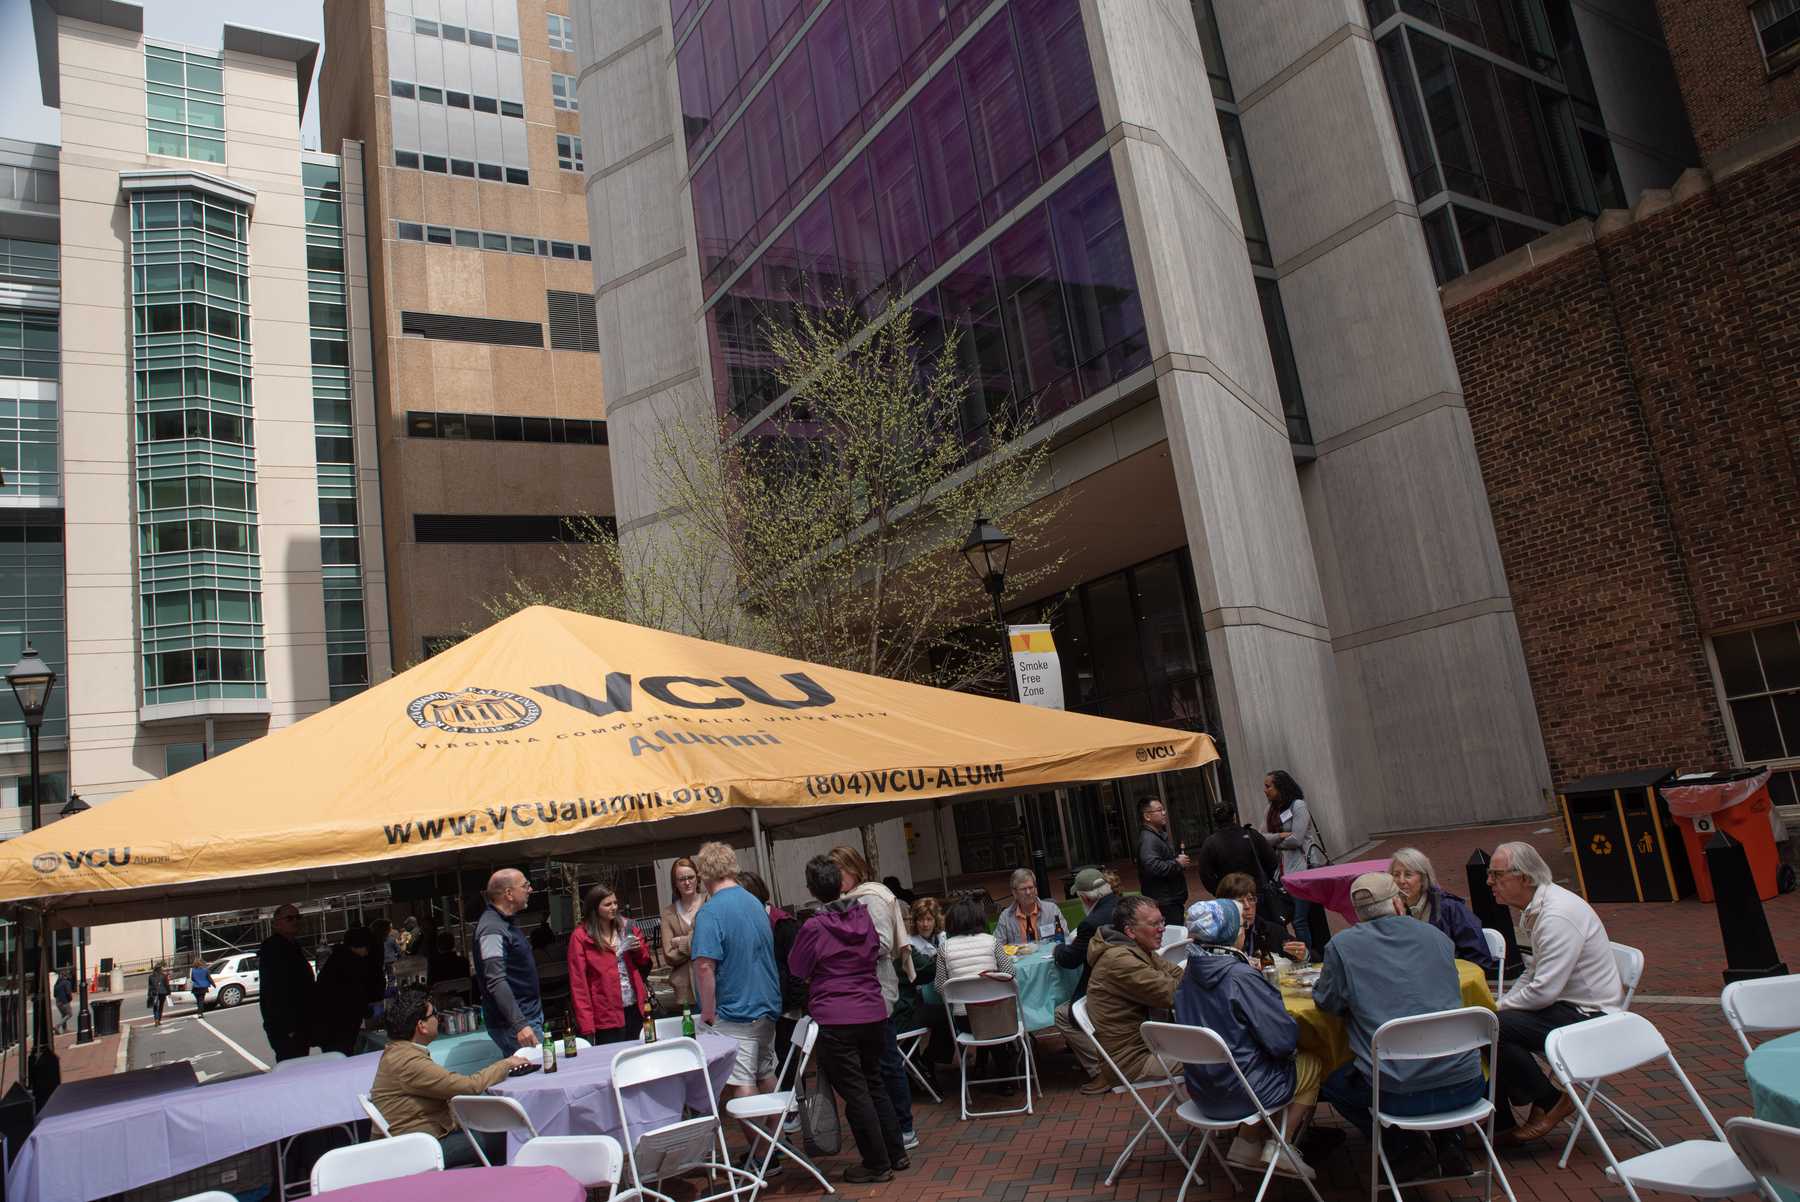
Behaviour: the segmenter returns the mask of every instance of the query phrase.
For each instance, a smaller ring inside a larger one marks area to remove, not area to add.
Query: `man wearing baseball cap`
[[[1347,1016],[1354,1059],[1327,1077],[1320,1094],[1367,1137],[1371,1132],[1372,1035],[1384,1022],[1401,1017],[1460,1008],[1463,1003],[1453,944],[1438,928],[1409,915],[1391,874],[1365,873],[1354,880],[1350,895],[1360,920],[1328,942],[1321,976],[1314,990],[1314,1001],[1322,1011]],[[1406,1116],[1458,1109],[1487,1095],[1479,1054],[1473,1051],[1431,1060],[1385,1061],[1380,1105],[1385,1113]],[[1470,1167],[1459,1129],[1432,1134],[1395,1131],[1383,1136],[1397,1180],[1402,1182],[1438,1176],[1467,1176]]]
[[[1112,924],[1117,897],[1100,869],[1089,867],[1078,873],[1073,881],[1073,891],[1080,900],[1086,913],[1070,941],[1053,947],[1053,959],[1063,969],[1080,969],[1080,976],[1070,1000],[1058,1006],[1054,1012],[1054,1024],[1088,1076],[1088,1083],[1081,1089],[1084,1094],[1106,1093],[1112,1086],[1103,1073],[1098,1052],[1093,1043],[1079,1027],[1072,1015],[1073,1002],[1085,996],[1091,971],[1088,961],[1089,942],[1101,928]]]

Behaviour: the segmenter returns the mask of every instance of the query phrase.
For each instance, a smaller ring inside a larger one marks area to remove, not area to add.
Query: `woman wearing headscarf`
[[[1194,903],[1187,910],[1188,930],[1193,942],[1184,977],[1174,999],[1178,1023],[1210,1028],[1222,1039],[1262,1107],[1273,1114],[1288,1107],[1287,1134],[1291,1145],[1311,1118],[1323,1078],[1323,1065],[1314,1054],[1298,1051],[1298,1026],[1284,1007],[1279,990],[1250,965],[1242,949],[1244,938],[1243,911],[1238,901],[1213,899]],[[1187,1093],[1202,1113],[1210,1118],[1231,1119],[1253,1108],[1232,1071],[1224,1065],[1186,1066]],[[1278,1145],[1257,1122],[1241,1126],[1226,1156],[1230,1164],[1263,1169],[1277,1156]],[[1295,1152],[1276,1167],[1276,1173],[1311,1178],[1314,1172]]]
[[[1480,922],[1464,899],[1441,888],[1436,882],[1434,869],[1428,857],[1419,849],[1408,847],[1395,851],[1389,869],[1409,914],[1438,928],[1452,941],[1457,958],[1474,963],[1490,975],[1498,970],[1498,962],[1489,950]]]

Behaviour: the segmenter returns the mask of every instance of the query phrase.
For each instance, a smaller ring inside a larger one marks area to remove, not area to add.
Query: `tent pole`
[[[15,997],[17,1004],[19,1068],[16,1080],[29,1089],[26,1072],[29,1014],[26,999],[26,980],[24,941],[25,928],[23,910],[16,911],[12,924],[15,956]]]
[[[776,883],[772,873],[766,845],[763,836],[759,810],[751,807],[750,814],[757,870],[770,889],[772,898],[777,901],[776,892]]]
[[[942,818],[947,806],[940,800],[934,803],[934,831],[940,877],[939,894],[947,898],[949,889],[949,875],[947,865],[946,844]]]
[[[1056,806],[1061,834],[1066,867],[1073,873],[1076,865],[1075,852],[1070,839],[1067,805],[1067,790],[1059,786],[1055,791]]]

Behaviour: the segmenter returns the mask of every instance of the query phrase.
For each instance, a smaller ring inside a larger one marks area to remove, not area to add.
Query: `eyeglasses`
[[[1510,869],[1498,870],[1490,869],[1486,875],[1487,882],[1491,884],[1509,875],[1523,875],[1517,870]]]

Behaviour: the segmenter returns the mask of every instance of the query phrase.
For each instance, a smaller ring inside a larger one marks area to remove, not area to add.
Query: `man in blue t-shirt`
[[[694,857],[698,875],[709,896],[694,919],[690,948],[694,982],[703,1021],[739,1043],[738,1053],[724,1093],[727,1098],[773,1092],[776,1083],[775,1022],[782,1009],[771,922],[763,905],[737,882],[738,865],[735,850],[721,842],[703,844]]]

